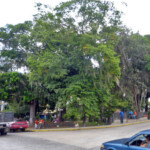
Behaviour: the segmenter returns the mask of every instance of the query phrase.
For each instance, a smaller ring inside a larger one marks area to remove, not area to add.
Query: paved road
[[[26,132],[10,133],[6,136],[0,136],[0,149],[5,150],[47,150],[45,149],[52,150],[99,150],[99,146],[104,142],[115,139],[129,137],[142,130],[149,129],[150,129],[150,123],[142,123],[144,124],[139,124],[127,126],[111,128],[97,129],[88,130],[70,131],[63,131],[43,132]]]

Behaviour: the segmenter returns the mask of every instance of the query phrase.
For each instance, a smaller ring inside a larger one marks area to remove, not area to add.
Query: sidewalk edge
[[[130,123],[115,125],[101,126],[88,127],[84,127],[72,128],[67,128],[53,129],[55,128],[51,129],[27,129],[27,131],[34,132],[40,132],[55,131],[68,131],[83,130],[96,129],[111,128],[117,127],[126,126],[137,124],[145,123],[150,122],[150,121],[143,121],[139,122]]]

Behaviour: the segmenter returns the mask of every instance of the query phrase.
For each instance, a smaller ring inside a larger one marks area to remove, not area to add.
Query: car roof
[[[148,130],[144,130],[139,133],[146,134],[150,134],[150,129]]]
[[[27,122],[24,120],[15,120],[15,122]]]

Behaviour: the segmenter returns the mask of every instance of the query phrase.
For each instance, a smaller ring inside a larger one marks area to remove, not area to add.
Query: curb
[[[150,122],[150,121],[143,121],[139,122],[129,123],[124,124],[116,125],[100,126],[89,127],[85,127],[71,128],[67,128],[53,129],[55,128],[51,129],[36,129],[38,130],[34,129],[28,129],[25,131],[34,132],[43,132],[58,131],[71,131],[82,130],[97,129],[110,128],[119,127],[132,125],[137,124],[145,123]]]

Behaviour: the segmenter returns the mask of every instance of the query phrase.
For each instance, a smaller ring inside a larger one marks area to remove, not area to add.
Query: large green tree
[[[0,42],[2,46],[2,48],[0,51],[0,62],[1,60],[0,70],[4,72],[17,70],[19,68],[23,67],[27,67],[27,61],[26,63],[27,56],[29,52],[32,48],[30,47],[29,49],[29,42],[28,44],[30,32],[32,26],[32,22],[30,21],[25,21],[24,23],[20,23],[16,25],[7,24],[6,27],[1,27],[0,30]]]
[[[149,52],[150,47],[150,43],[147,37],[142,36],[137,33],[137,34],[130,33],[128,29],[120,34],[120,41],[116,49],[117,53],[120,53],[121,57],[121,62],[122,74],[120,82],[120,87],[122,91],[122,96],[124,92],[125,94],[126,92],[126,96],[125,100],[129,102],[127,107],[130,109],[134,109],[139,112],[145,107],[147,102],[146,103],[147,90],[149,86],[149,74],[146,69],[145,67],[146,65],[146,57],[149,55],[150,51]]]
[[[85,124],[88,117],[93,116],[98,116],[106,110],[110,110],[114,104],[117,104],[112,90],[115,86],[114,83],[119,79],[120,75],[119,58],[115,52],[114,47],[118,41],[117,34],[119,31],[118,25],[120,24],[120,12],[114,9],[113,3],[107,2],[89,0],[87,1],[83,0],[77,1],[71,1],[61,4],[55,9],[55,13],[48,13],[40,14],[35,21],[35,25],[31,34],[32,44],[35,45],[35,52],[31,54],[28,60],[31,72],[30,79],[45,88],[50,94],[52,93],[56,95],[56,107],[67,109],[67,116],[73,117],[71,116],[82,118]],[[70,100],[70,96],[73,96],[74,103],[79,103],[79,99],[82,104],[75,108],[76,105],[71,105]],[[112,109],[108,116],[116,109]],[[97,66],[92,62],[92,60],[96,62]],[[74,113],[79,111],[81,115]],[[80,110],[74,112],[73,109]],[[104,93],[100,91],[107,91]],[[37,45],[33,43],[39,43]]]

